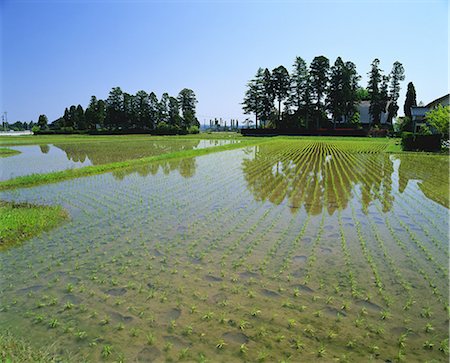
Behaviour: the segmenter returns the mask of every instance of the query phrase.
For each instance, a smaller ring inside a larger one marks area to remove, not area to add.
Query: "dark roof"
[[[446,99],[449,99],[450,95],[450,94],[447,94],[443,96],[432,101],[428,104],[425,106],[431,108],[435,106],[440,103]]]

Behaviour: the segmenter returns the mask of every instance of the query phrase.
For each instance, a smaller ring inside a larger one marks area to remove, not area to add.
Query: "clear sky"
[[[198,98],[197,115],[201,123],[215,117],[245,119],[240,106],[249,79],[253,77],[258,67],[272,69],[281,64],[290,71],[295,57],[301,55],[309,64],[315,56],[324,55],[333,63],[338,56],[355,63],[363,86],[367,86],[367,73],[374,58],[379,58],[384,72],[390,72],[393,62],[398,60],[404,65],[406,78],[402,85],[399,111],[402,115],[407,82],[412,81],[416,88],[417,100],[426,103],[448,93],[448,25],[449,11],[448,0],[400,1],[115,1],[26,1],[0,0],[1,24],[1,97],[0,112],[8,111],[8,122],[36,120],[42,112],[52,121],[62,115],[65,108],[75,103],[87,107],[91,95],[105,99],[112,87],[119,86],[129,94],[140,90],[153,91],[160,97],[163,91],[175,96],[185,87],[193,89]]]

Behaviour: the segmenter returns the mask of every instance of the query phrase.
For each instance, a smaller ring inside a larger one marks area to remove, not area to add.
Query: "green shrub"
[[[413,150],[414,140],[414,136],[412,132],[402,132],[401,136],[401,140],[402,150],[407,151]]]
[[[191,134],[198,134],[200,131],[199,127],[195,125],[191,126],[188,129],[188,133]]]

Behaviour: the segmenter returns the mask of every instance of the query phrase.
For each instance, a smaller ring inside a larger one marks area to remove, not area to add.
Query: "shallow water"
[[[124,142],[117,139],[113,142],[109,141],[93,142],[86,141],[75,143],[23,146],[14,146],[8,147],[22,152],[20,154],[5,158],[0,158],[0,180],[7,180],[15,177],[37,173],[45,173],[94,165],[98,165],[164,154],[178,151],[199,149],[227,144],[233,142],[240,142],[233,140],[136,140]]]
[[[445,204],[447,196],[434,187],[445,181],[449,166],[439,157],[429,156],[414,172],[415,162],[409,157],[343,151],[333,144],[285,141],[170,162],[156,163],[118,175],[106,174],[27,189],[0,193],[0,198],[63,205],[72,215],[71,221],[59,228],[0,254],[0,325],[25,336],[37,346],[54,344],[79,360],[99,361],[106,346],[113,351],[106,359],[112,361],[122,357],[127,361],[199,360],[203,356],[214,362],[266,360],[315,361],[323,346],[326,361],[345,358],[349,361],[395,360],[399,353],[399,339],[405,334],[405,347],[400,350],[407,362],[447,361],[448,357],[438,348],[448,335],[448,209]],[[434,344],[431,350],[423,347],[426,342]]]

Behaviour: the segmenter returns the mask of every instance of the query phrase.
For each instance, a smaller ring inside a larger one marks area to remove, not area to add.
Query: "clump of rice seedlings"
[[[101,355],[104,359],[105,358],[109,357],[112,353],[112,346],[110,345],[104,345],[102,348]]]
[[[153,345],[155,343],[156,339],[153,333],[148,333],[146,336],[146,341],[148,345]]]
[[[448,338],[441,341],[438,349],[442,352],[447,355],[449,355],[449,342]]]
[[[240,354],[245,355],[247,354],[248,350],[248,348],[246,344],[244,342],[242,345],[241,343],[239,350]]]
[[[180,360],[182,360],[188,357],[189,353],[189,348],[185,348],[181,349],[178,356]]]
[[[260,310],[256,308],[255,308],[251,311],[250,315],[254,317],[256,317],[261,314],[261,310]]]
[[[69,301],[64,305],[64,310],[71,310],[74,306],[74,304]]]
[[[426,340],[423,344],[423,348],[428,350],[432,350],[434,346],[434,343],[430,342],[432,341]]]
[[[202,320],[206,320],[207,321],[212,319],[214,315],[214,313],[212,312],[208,312],[202,316]]]
[[[57,328],[55,327],[59,326],[59,322],[58,319],[54,318],[50,320],[48,325],[49,325],[50,328]]]
[[[242,320],[239,322],[239,326],[238,326],[240,330],[244,330],[251,324],[248,321]]]
[[[288,319],[288,329],[290,329],[294,328],[297,324],[295,319]]]
[[[325,356],[326,352],[325,348],[323,344],[321,344],[321,345],[317,351],[317,357],[319,357],[320,358]]]
[[[76,338],[80,340],[82,340],[86,339],[87,335],[88,334],[84,331],[77,331],[75,334]]]
[[[431,323],[427,323],[425,327],[425,332],[428,333],[433,332],[434,330],[434,328]]]
[[[303,350],[304,348],[304,344],[301,340],[300,338],[293,338],[291,341],[291,347],[296,350]]]
[[[216,350],[217,349],[221,350],[227,345],[223,339],[221,339],[217,342],[216,346]]]

